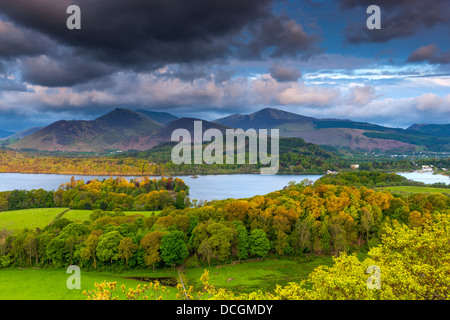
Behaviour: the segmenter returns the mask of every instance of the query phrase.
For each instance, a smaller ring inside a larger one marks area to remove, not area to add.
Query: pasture
[[[62,213],[68,209],[66,208],[39,208],[35,209],[26,209],[22,210],[6,211],[0,212],[0,230],[6,229],[14,232],[18,232],[26,228],[31,229],[39,228],[43,228],[49,224],[57,217]]]
[[[0,300],[87,300],[86,296],[81,293],[85,290],[87,291],[95,289],[94,282],[100,283],[104,281],[113,282],[118,281],[115,292],[119,299],[126,299],[121,289],[122,283],[127,288],[135,288],[139,284],[145,284],[146,282],[127,278],[136,274],[134,272],[125,274],[121,274],[105,272],[81,271],[81,289],[67,289],[67,279],[72,275],[67,273],[65,269],[42,269],[28,268],[24,269],[14,268],[0,269]],[[169,292],[168,296],[164,296],[165,299],[175,299],[176,295],[176,288],[169,288]],[[149,290],[148,295],[152,294]]]
[[[395,186],[393,187],[387,187],[379,188],[385,190],[386,190],[392,193],[402,194],[406,195],[414,193],[432,194],[433,193],[441,193],[445,195],[449,195],[450,197],[450,187],[448,188],[425,187],[417,186]]]
[[[0,230],[9,230],[14,233],[19,232],[26,228],[33,230],[36,228],[43,228],[56,219],[63,217],[76,222],[82,222],[90,219],[89,217],[93,210],[71,210],[67,208],[37,208],[33,209],[29,209],[0,212]],[[146,218],[159,213],[161,211],[126,211],[125,214],[141,214]]]

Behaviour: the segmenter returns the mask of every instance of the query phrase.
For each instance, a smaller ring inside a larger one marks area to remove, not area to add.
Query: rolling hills
[[[179,118],[171,114],[164,112],[159,112],[144,110],[140,109],[140,110],[135,111],[142,114],[148,117],[154,121],[164,125],[176,120]]]
[[[24,130],[22,130],[6,137],[5,138],[1,138],[0,140],[16,140],[21,139],[38,131],[42,129],[44,127],[32,127]]]
[[[189,131],[192,140],[194,136],[194,121],[202,121],[202,132],[212,128],[220,130],[224,135],[226,129],[230,129],[230,127],[199,119],[193,118],[180,118],[169,123],[163,128],[157,130],[137,134],[127,138],[117,145],[118,148],[124,150],[134,150],[143,151],[151,149],[165,142],[170,142],[173,131],[177,129],[185,129]]]
[[[281,136],[288,137],[299,137],[310,143],[360,151],[371,151],[375,150],[388,151],[416,151],[422,149],[426,149],[432,151],[450,150],[450,136],[441,135],[437,137],[426,131],[420,132],[419,131],[385,127],[373,124],[339,119],[319,119],[303,116],[288,112],[270,108],[266,108],[254,113],[245,115],[233,115],[215,120],[214,122],[232,127],[238,127],[244,129],[252,128],[256,129],[271,128],[279,128]]]
[[[450,136],[450,124],[413,124],[413,125],[407,128],[407,130],[412,130],[430,134],[438,135],[443,136]]]
[[[415,124],[406,129],[387,127],[369,123],[359,122],[343,119],[318,119],[271,108],[266,108],[250,114],[238,114],[232,115],[212,121],[191,118],[180,118],[165,112],[157,112],[145,110],[134,111],[122,108],[116,109],[94,120],[60,120],[38,130],[29,131],[21,137],[19,136],[9,142],[8,148],[18,150],[60,151],[81,152],[96,152],[104,153],[113,150],[130,150],[143,151],[151,149],[162,143],[170,142],[172,133],[176,129],[185,128],[193,135],[193,123],[197,120],[201,120],[203,125],[203,131],[214,127],[224,133],[227,128],[256,129],[279,129],[281,137],[290,138],[300,138],[309,143],[330,147],[340,150],[363,152],[372,151],[398,152],[437,151],[450,151],[450,125]]]

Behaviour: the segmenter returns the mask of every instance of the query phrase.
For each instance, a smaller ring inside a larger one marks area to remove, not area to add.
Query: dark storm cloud
[[[446,64],[450,63],[450,51],[443,52],[438,48],[436,43],[434,43],[429,45],[420,47],[411,53],[407,59],[407,62],[420,62],[427,61],[433,64]]]
[[[270,73],[272,77],[273,78],[278,82],[290,82],[297,81],[301,77],[301,73],[299,69],[293,68],[289,68],[279,64],[274,64],[276,65],[271,66],[269,70]]]
[[[72,56],[64,56],[60,58],[55,58],[42,55],[35,57],[27,57],[22,60],[22,79],[27,82],[32,83],[36,83],[41,85],[50,87],[59,86],[71,86],[81,82],[84,82],[111,74],[115,69],[108,66],[98,61],[86,59],[87,58]]]
[[[305,59],[309,58],[313,54],[323,51],[317,45],[319,38],[318,36],[309,34],[294,20],[285,15],[279,15],[277,16],[272,16],[257,23],[250,25],[249,28],[252,38],[243,51],[243,57],[248,58],[261,58],[263,54],[268,54],[271,58],[294,57],[300,56]]]
[[[356,9],[361,10],[361,13],[365,12],[368,6],[375,4],[379,6],[381,10],[381,29],[377,30],[369,30],[366,26],[366,20],[362,20],[357,23],[353,23],[348,25],[344,32],[346,40],[351,43],[378,42],[384,42],[398,38],[403,38],[414,35],[422,29],[429,29],[438,24],[449,24],[450,8],[448,4],[448,0],[430,0],[426,1],[418,0],[379,0],[374,2],[373,0],[339,0],[340,8],[345,10]]]
[[[65,12],[69,2],[44,0],[30,2],[23,0],[2,0],[0,10],[16,22],[47,34],[68,45],[92,50],[116,61],[132,63],[132,61],[149,62],[153,60],[166,62],[178,62],[219,57],[228,52],[229,37],[237,34],[243,27],[257,19],[271,16],[269,0],[245,0],[241,1],[207,0],[162,0],[142,1],[102,0],[94,2],[86,0],[70,1],[70,4],[78,4],[82,12],[82,30],[72,31],[64,27],[68,15]]]
[[[90,0],[1,0],[0,5],[0,12],[15,24],[23,28],[41,34],[54,40],[68,52],[68,56],[80,55],[96,61],[90,71],[84,72],[79,71],[80,65],[78,61],[63,57],[59,54],[46,54],[48,64],[56,71],[57,77],[50,79],[39,75],[44,63],[36,57],[25,62],[24,78],[35,83],[53,86],[80,83],[105,74],[117,67],[138,71],[158,69],[168,64],[181,63],[201,63],[209,61],[222,62],[231,57],[263,58],[268,57],[297,56],[308,57],[318,51],[316,44],[318,38],[310,35],[296,22],[285,15],[276,15],[272,11],[273,0],[242,0],[238,1],[220,0],[137,0],[132,1],[114,0],[98,0],[94,2]],[[81,8],[81,30],[70,30],[66,29],[67,7],[75,4]],[[43,54],[32,42],[22,41],[14,39],[26,47],[21,50],[30,54]],[[84,68],[91,67],[89,63]],[[66,70],[69,74],[63,74]]]
[[[39,54],[47,52],[55,47],[54,43],[49,39],[41,34],[28,29],[19,28],[11,22],[0,20],[0,58],[11,58]]]

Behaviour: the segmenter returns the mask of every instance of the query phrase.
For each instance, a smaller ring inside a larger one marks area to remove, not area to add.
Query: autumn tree
[[[128,260],[133,256],[134,252],[138,249],[138,245],[134,243],[132,238],[130,237],[124,237],[120,242],[118,248],[118,257],[122,259],[125,259],[126,263],[127,267],[128,265]]]
[[[160,249],[162,238],[165,233],[158,231],[154,231],[145,235],[141,240],[140,244],[143,248],[145,252],[144,260],[146,265],[148,266],[152,265],[154,270],[157,262],[161,261],[160,253]]]

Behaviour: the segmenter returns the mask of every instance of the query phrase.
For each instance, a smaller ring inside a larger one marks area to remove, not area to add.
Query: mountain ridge
[[[117,108],[93,120],[59,120],[24,138],[8,146],[13,149],[35,149],[43,151],[69,151],[92,152],[103,152],[114,147],[114,145],[124,139],[137,133],[156,130],[163,126],[145,116],[130,110],[121,108]]]
[[[171,141],[172,133],[177,129],[185,129],[189,131],[192,140],[194,137],[194,121],[202,121],[202,133],[209,129],[218,129],[223,134],[225,134],[225,130],[232,128],[201,119],[186,117],[182,118],[179,118],[169,123],[164,127],[155,131],[137,134],[126,139],[121,143],[116,146],[123,150],[136,150],[143,151],[151,149],[162,143]]]
[[[319,119],[273,108],[265,108],[249,114],[236,114],[210,121],[186,117],[179,118],[168,113],[143,110],[134,111],[126,108],[115,108],[115,109],[93,120],[59,120],[47,126],[8,145],[9,148],[20,150],[106,152],[113,150],[147,150],[153,148],[161,143],[170,141],[172,133],[175,129],[184,128],[192,134],[194,121],[202,121],[203,131],[212,128],[218,129],[223,133],[229,128],[254,129],[279,129],[282,137],[302,138],[305,142],[323,146],[356,151],[371,151],[378,150],[392,152],[396,151],[439,150],[450,150],[450,136],[446,134],[446,130],[450,129],[450,125],[415,124],[406,129],[393,128],[364,122],[359,122],[346,119],[335,119],[329,118]]]
[[[329,118],[321,119],[299,115],[294,113],[271,108],[266,108],[250,114],[236,114],[214,120],[213,122],[227,125],[231,127],[240,127],[245,130],[249,128],[260,129],[274,129],[276,128],[280,130],[280,136],[289,137],[298,137],[304,139],[306,142],[338,148],[347,148],[356,151],[370,151],[374,150],[391,151],[417,151],[423,147],[433,151],[445,149],[450,150],[450,135],[441,137],[440,142],[433,143],[431,136],[435,133],[431,132],[422,131],[420,136],[414,131],[406,129],[393,128],[364,122],[360,122],[347,119],[331,119]],[[433,127],[434,129],[434,125],[427,125]]]

